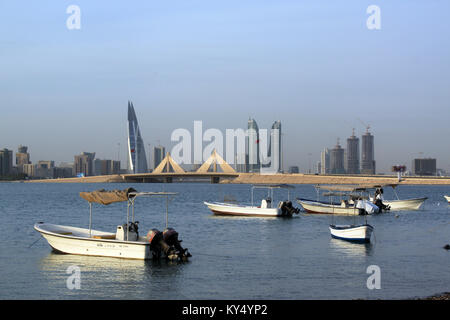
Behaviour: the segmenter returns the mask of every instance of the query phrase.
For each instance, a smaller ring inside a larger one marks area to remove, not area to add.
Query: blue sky
[[[446,1],[210,1],[142,1],[114,3],[107,1],[43,1],[35,2],[3,0],[0,5],[0,146],[16,150],[19,144],[28,145],[32,160],[73,161],[73,155],[86,151],[96,152],[99,158],[117,158],[119,142],[121,161],[125,160],[127,100],[133,100],[145,144],[155,145],[158,141],[171,149],[170,133],[177,128],[193,129],[193,120],[202,120],[204,129],[246,128],[248,117],[255,118],[260,128],[269,128],[275,120],[281,120],[284,137],[285,166],[298,165],[303,172],[309,168],[309,153],[313,163],[319,160],[321,149],[335,146],[337,137],[344,143],[355,127],[358,137],[366,130],[359,119],[370,125],[375,138],[375,153],[378,171],[388,172],[392,164],[405,164],[409,167],[414,156],[437,157],[438,167],[450,171],[449,124],[450,102],[450,3]],[[366,8],[373,3],[381,8],[381,30],[368,30]],[[81,8],[81,30],[66,29],[67,7],[74,4]]]

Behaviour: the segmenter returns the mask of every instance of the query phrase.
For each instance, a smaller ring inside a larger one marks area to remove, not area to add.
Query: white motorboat
[[[276,207],[272,207],[273,189],[282,188],[290,189],[295,187],[288,185],[252,185],[252,205],[244,205],[215,202],[203,202],[215,215],[242,216],[269,217],[290,217],[295,213],[299,213],[298,209],[293,207],[288,195],[288,201],[280,201]],[[253,205],[253,192],[255,188],[264,188],[269,190],[269,196],[261,201],[261,205],[257,206]]]
[[[358,208],[354,205],[348,205],[350,206],[342,205],[338,205],[328,204],[321,202],[310,201],[308,200],[297,199],[297,201],[304,209],[307,213],[314,214],[328,214],[351,215],[361,215],[365,213],[362,209]]]
[[[387,205],[390,207],[390,211],[405,210],[419,210],[420,208],[427,199],[427,197],[422,197],[424,198],[420,198],[397,200],[383,200],[383,204]]]
[[[315,187],[319,197],[319,190],[326,190],[330,191],[325,193],[322,195],[329,197],[329,202],[322,201],[316,200],[318,201],[297,198],[297,201],[307,213],[316,214],[326,214],[349,215],[361,215],[378,213],[380,208],[365,199],[369,198],[363,194],[367,189],[358,186],[350,185],[316,185]],[[339,202],[334,202],[335,198],[339,199]]]
[[[36,223],[34,227],[47,241],[53,249],[62,253],[95,256],[102,256],[135,259],[147,259],[164,257],[171,260],[185,260],[191,256],[189,252],[181,247],[177,232],[173,229],[168,227],[168,205],[169,197],[177,193],[161,192],[137,192],[130,188],[122,191],[106,191],[102,190],[91,192],[81,192],[80,196],[89,202],[90,208],[90,217],[89,228],[82,228],[51,224],[42,222]],[[163,233],[156,229],[150,230],[146,236],[140,236],[138,232],[138,222],[134,220],[134,204],[136,199],[141,196],[166,197],[166,228]],[[105,232],[92,229],[92,203],[99,203],[105,205],[123,201],[127,201],[127,224],[117,226],[116,232]],[[128,221],[131,207],[132,220]]]
[[[398,194],[396,190],[397,184],[388,184],[386,185],[375,185],[370,188],[375,189],[382,190],[382,188],[387,186],[391,187],[397,199],[382,199],[382,203],[387,206],[389,206],[390,211],[413,210],[419,210],[423,203],[429,198],[425,197],[406,199],[400,199]],[[373,200],[372,196],[369,200]]]
[[[445,199],[449,202],[447,203],[450,203],[450,196],[445,195],[445,197],[444,195]]]
[[[329,227],[331,235],[333,238],[345,240],[353,242],[359,242],[363,243],[370,242],[372,231],[373,233],[373,227],[367,223],[360,225],[330,225]]]

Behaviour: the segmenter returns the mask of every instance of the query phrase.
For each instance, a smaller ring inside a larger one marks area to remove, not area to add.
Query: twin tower
[[[280,172],[282,167],[281,136],[281,122],[277,121],[273,124],[269,140],[269,146],[267,155],[270,161],[262,161],[261,157],[259,129],[254,119],[249,119],[248,124],[248,133],[245,160],[243,158],[244,169],[238,171],[249,172],[259,172],[266,168],[270,167],[275,172]],[[132,101],[128,101],[128,171],[131,173],[145,173],[149,172],[144,144],[139,128],[137,119]]]

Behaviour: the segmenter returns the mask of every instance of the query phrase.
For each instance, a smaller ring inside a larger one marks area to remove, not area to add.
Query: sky
[[[160,143],[170,150],[176,143],[169,140],[173,131],[182,127],[193,132],[194,120],[202,121],[203,129],[216,128],[220,130],[246,128],[249,117],[254,118],[260,128],[269,129],[276,119],[282,122],[284,169],[296,164],[304,173],[320,159],[320,153],[325,147],[332,148],[339,137],[343,148],[353,129],[360,138],[368,125],[375,138],[375,157],[378,172],[389,173],[392,165],[404,164],[410,169],[412,159],[418,157],[437,157],[437,166],[450,172],[449,124],[450,100],[450,2],[446,0],[414,1],[389,0],[353,1],[222,0],[208,1],[185,0],[116,2],[75,0],[67,1],[44,1],[1,0],[0,6],[0,147],[16,150],[20,144],[28,146],[32,161],[45,160],[73,162],[73,156],[82,152],[96,152],[98,158],[125,160],[127,131],[127,101],[133,101],[146,149]],[[71,14],[65,11],[71,4],[80,7],[80,29],[68,29],[66,23]],[[380,30],[372,30],[367,27],[369,5],[380,7]]]

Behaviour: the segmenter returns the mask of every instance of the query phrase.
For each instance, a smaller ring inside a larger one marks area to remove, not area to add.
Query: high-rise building
[[[370,133],[368,129],[367,129],[366,133],[362,136],[362,140],[361,161],[361,173],[364,174],[375,174],[376,170],[375,166],[374,153],[374,136]]]
[[[82,175],[86,176],[90,176],[94,175],[94,170],[93,161],[95,157],[95,153],[92,153],[84,152],[80,155],[78,155],[74,156],[74,165],[73,170],[74,168],[73,175],[75,176]]]
[[[345,173],[344,164],[344,149],[342,148],[341,147],[339,143],[339,138],[336,145],[330,152],[330,173],[335,174],[343,174]]]
[[[22,165],[22,173],[26,174],[29,177],[34,177],[35,175],[35,165],[31,164],[26,164]],[[72,167],[71,170],[72,172]]]
[[[237,153],[235,156],[235,170],[238,172],[247,172],[247,157],[245,153]]]
[[[158,166],[165,157],[166,155],[165,151],[165,147],[161,146],[155,146],[153,149],[153,171]]]
[[[20,145],[18,148],[18,152],[16,154],[16,165],[19,173],[24,173],[23,166],[26,164],[30,164],[30,156],[28,152],[27,151],[28,148],[25,146]]]
[[[434,176],[437,174],[437,170],[436,159],[430,158],[417,158],[419,159],[414,159],[412,163],[412,171],[414,175],[419,175],[424,176],[422,175]]]
[[[320,171],[321,174],[329,174],[330,172],[330,153],[328,148],[325,148],[321,153],[321,157],[320,166],[321,170]]]
[[[260,161],[259,138],[259,130],[256,121],[253,119],[249,119],[248,122],[247,148],[248,164],[247,169],[248,167],[248,172],[260,172]]]
[[[281,122],[279,121],[275,121],[272,126],[271,131],[269,148],[268,155],[270,159],[270,167],[277,172],[281,172],[282,167],[281,164],[281,159],[282,153],[281,146],[282,148],[281,131]]]
[[[129,172],[134,173],[144,173],[148,172],[148,169],[146,155],[144,144],[139,128],[137,119],[132,102],[128,100],[128,168]]]
[[[352,136],[347,139],[347,170],[346,170],[348,174],[358,174],[360,173],[359,162],[360,157],[359,150],[359,138],[356,137],[353,130]]]
[[[1,150],[0,151],[0,176],[5,176],[13,174],[13,154],[12,150],[9,150],[5,148]]]
[[[54,161],[52,161],[40,160],[35,166],[34,172],[34,176],[40,178],[44,179],[49,178],[54,178],[54,172],[55,168]]]
[[[119,174],[120,168],[120,161],[110,160],[94,159],[93,162],[93,174],[96,175],[108,175]]]

